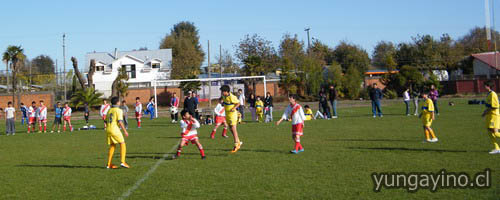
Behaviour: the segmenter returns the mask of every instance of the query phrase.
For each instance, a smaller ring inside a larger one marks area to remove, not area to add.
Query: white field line
[[[138,189],[143,182],[148,179],[150,175],[156,171],[156,170],[165,160],[171,153],[165,153],[162,158],[155,163],[150,169],[150,170],[145,173],[141,179],[140,179],[131,187],[124,193],[123,193],[121,197],[117,198],[120,200],[123,200],[128,198],[134,191]],[[177,144],[173,146],[171,150],[168,152],[174,152],[177,148],[179,144],[178,142]]]

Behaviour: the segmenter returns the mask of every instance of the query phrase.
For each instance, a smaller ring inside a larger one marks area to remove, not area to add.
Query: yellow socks
[[[500,132],[496,132],[494,133],[496,137],[500,138]]]
[[[108,161],[107,166],[110,166],[112,161],[112,159],[116,145],[114,144],[110,145],[110,146],[108,154]]]
[[[434,131],[431,129],[429,131],[432,137],[432,138],[436,138]]]
[[[425,134],[427,140],[430,140],[430,134],[428,130],[426,129],[424,130]]]
[[[121,153],[120,151],[121,159],[121,163],[125,163],[126,153],[126,145],[125,143],[121,143],[120,146]]]
[[[495,134],[496,135],[497,134],[491,133],[489,135],[492,142],[495,148],[495,150],[500,150],[500,148],[496,140]]]

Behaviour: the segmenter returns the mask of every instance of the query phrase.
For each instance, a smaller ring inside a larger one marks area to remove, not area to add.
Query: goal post
[[[164,80],[155,80],[151,81],[151,85],[153,85],[154,91],[154,97],[156,102],[155,105],[155,116],[158,117],[158,106],[157,91],[157,87],[168,86],[173,86],[178,85],[183,82],[201,82],[203,87],[204,87],[203,83],[208,82],[209,82],[208,86],[209,92],[210,93],[208,98],[209,106],[211,109],[212,107],[211,102],[213,98],[212,97],[211,92],[213,87],[217,87],[217,91],[222,84],[216,86],[212,86],[212,82],[218,82],[229,81],[233,81],[253,79],[262,79],[263,83],[264,95],[267,93],[267,89],[266,76],[241,76],[239,77],[233,77],[211,78],[189,79]],[[256,88],[252,88],[255,90],[256,92]]]

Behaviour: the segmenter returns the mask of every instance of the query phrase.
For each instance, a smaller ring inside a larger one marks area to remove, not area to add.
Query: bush
[[[396,99],[398,96],[396,91],[395,90],[387,89],[384,92],[384,97],[388,99]]]
[[[369,88],[367,87],[368,88],[364,88],[360,91],[359,96],[359,98],[362,100],[370,99],[369,92]]]

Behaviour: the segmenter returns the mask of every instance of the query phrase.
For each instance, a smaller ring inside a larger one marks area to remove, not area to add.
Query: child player
[[[258,122],[262,122],[263,120],[264,109],[264,105],[263,101],[262,101],[260,96],[257,96],[255,104],[256,108],[256,113],[258,118]]]
[[[106,119],[106,115],[108,112],[110,108],[110,105],[108,104],[106,99],[104,99],[100,109],[100,116],[101,116],[103,121],[107,120]],[[106,122],[104,122],[104,128],[106,128]]]
[[[58,134],[60,132],[60,128],[62,121],[62,116],[63,110],[62,106],[60,102],[57,102],[55,109],[55,116],[54,121],[52,127],[51,133],[55,132],[54,131],[55,126],[57,125],[57,130]]]
[[[200,123],[186,110],[182,110],[181,113],[182,120],[180,123],[180,125],[182,129],[182,138],[180,143],[176,154],[173,158],[174,159],[178,158],[181,154],[182,148],[187,143],[191,142],[192,144],[196,144],[199,150],[201,155],[201,159],[206,159],[203,148],[198,138],[196,129],[200,128]]]
[[[217,129],[222,123],[224,126],[224,128],[222,134],[223,137],[227,138],[227,132],[228,124],[226,123],[224,106],[223,105],[223,100],[222,96],[219,100],[219,102],[215,108],[214,110],[216,118],[215,119],[215,125],[214,129],[213,129],[210,137],[213,139],[215,138],[215,134],[217,130]]]
[[[69,106],[67,102],[64,104],[63,113],[63,121],[64,119],[63,130],[65,133],[66,129],[66,124],[68,123],[70,131],[71,131],[72,133],[73,129],[71,122],[71,118],[72,110]]]
[[[90,109],[88,103],[85,103],[84,106],[84,118],[86,122],[87,127],[89,125],[89,121]]]
[[[223,85],[220,89],[222,93],[224,106],[225,109],[226,121],[230,127],[233,135],[234,141],[234,146],[231,152],[236,153],[241,147],[243,143],[239,138],[237,130],[238,117],[238,113],[237,109],[240,105],[240,103],[237,97],[230,92],[230,87],[227,85]]]
[[[112,159],[116,145],[116,144],[120,144],[121,167],[130,168],[130,166],[125,162],[126,154],[126,144],[120,129],[123,130],[124,134],[128,137],[128,133],[123,123],[123,112],[120,108],[120,102],[118,97],[112,97],[111,100],[112,108],[106,113],[106,117],[105,121],[107,125],[106,126],[105,130],[107,134],[107,142],[110,147],[108,154],[108,161],[106,167],[109,169],[117,169],[118,167],[112,164]]]
[[[500,135],[498,131],[499,125],[499,102],[498,97],[495,91],[492,90],[493,82],[489,81],[484,82],[484,87],[488,90],[488,94],[485,105],[486,105],[486,108],[482,115],[484,117],[486,117],[486,127],[488,132],[488,136],[489,136],[494,146],[494,149],[490,152],[488,153],[493,154],[500,154],[500,148],[497,142],[496,138],[500,138]]]
[[[296,96],[291,94],[288,98],[290,103],[287,107],[284,113],[281,118],[275,125],[279,125],[283,120],[290,120],[291,118],[292,126],[292,138],[295,142],[295,149],[291,151],[291,153],[296,154],[297,154],[304,151],[304,149],[301,144],[300,141],[300,137],[304,135],[303,134],[304,121],[306,118],[304,112],[302,108],[296,101]]]
[[[306,119],[304,120],[308,121],[313,119],[313,112],[308,105],[306,105],[304,106],[305,110],[304,109]]]
[[[28,133],[30,133],[31,129],[32,127],[34,132],[35,130],[35,124],[34,126],[36,119],[36,102],[34,101],[33,100],[32,104],[33,105],[28,108],[28,118],[29,116],[28,125]]]
[[[435,135],[434,131],[431,127],[432,123],[435,118],[434,107],[433,101],[429,98],[426,92],[425,91],[422,95],[423,99],[424,99],[424,103],[422,107],[422,112],[420,117],[421,117],[423,125],[424,132],[426,136],[426,140],[427,142],[431,142],[433,143],[438,141],[438,139]]]
[[[29,123],[28,118],[28,108],[23,104],[25,103],[21,103],[20,109],[22,113],[21,125],[22,124],[23,126],[26,121],[26,124],[29,124],[28,121]]]
[[[137,127],[140,128],[141,128],[141,124],[142,110],[142,103],[140,101],[140,97],[136,97],[135,110],[135,116],[137,123]]]
[[[47,108],[44,104],[44,101],[42,100],[40,100],[39,105],[40,103],[39,110],[39,119],[38,117],[39,125],[39,133],[41,133],[42,131],[42,122],[43,124],[43,132],[45,133],[46,133],[47,127]]]

